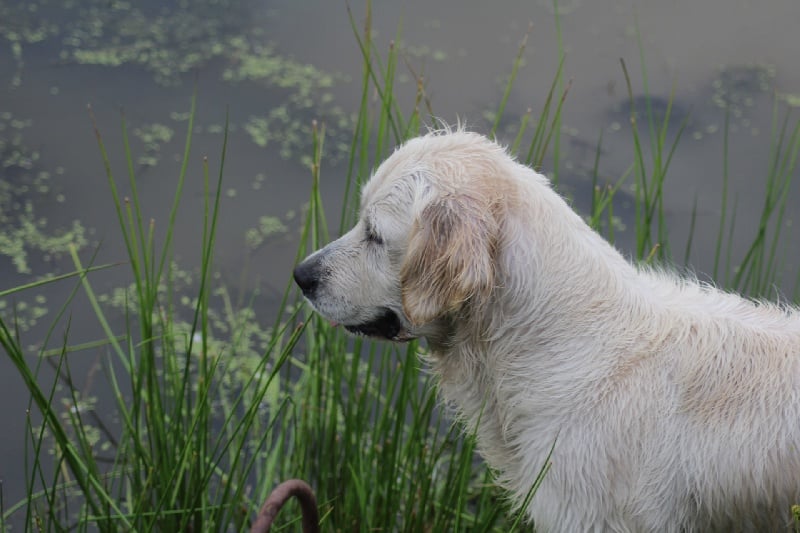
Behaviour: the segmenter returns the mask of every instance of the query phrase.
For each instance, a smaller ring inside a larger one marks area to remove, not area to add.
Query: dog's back
[[[797,309],[758,303],[668,273],[637,269],[587,226],[549,186],[546,181],[521,165],[513,166],[514,176],[480,176],[476,179],[494,179],[512,201],[495,209],[501,234],[497,240],[495,287],[487,305],[463,311],[455,323],[454,344],[434,349],[433,364],[440,374],[443,394],[477,433],[485,459],[500,472],[500,481],[522,502],[555,442],[548,472],[530,507],[530,515],[543,530],[695,531],[780,530],[791,525],[790,505],[800,502],[800,319]]]

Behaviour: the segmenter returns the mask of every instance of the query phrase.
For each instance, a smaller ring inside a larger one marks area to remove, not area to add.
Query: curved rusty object
[[[256,521],[251,525],[250,533],[268,533],[276,516],[285,503],[293,496],[297,498],[301,507],[303,533],[319,533],[319,517],[316,500],[313,490],[305,481],[298,479],[290,479],[279,484],[271,493],[261,508]]]

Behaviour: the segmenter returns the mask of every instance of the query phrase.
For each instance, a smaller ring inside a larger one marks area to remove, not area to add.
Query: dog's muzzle
[[[398,341],[409,340],[404,330],[402,323],[397,315],[389,309],[385,309],[376,318],[365,323],[354,325],[344,325],[345,329],[352,333]]]
[[[414,338],[405,328],[399,316],[393,311],[387,308],[380,308],[374,318],[362,323],[354,324],[341,323],[351,333],[391,340],[398,342],[404,342]],[[316,300],[322,274],[319,261],[306,259],[295,267],[293,274],[294,280],[301,290],[305,298],[316,308]]]

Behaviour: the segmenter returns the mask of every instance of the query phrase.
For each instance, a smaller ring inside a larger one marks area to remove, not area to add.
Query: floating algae
[[[31,125],[31,121],[18,119],[8,112],[0,112],[0,257],[9,258],[18,274],[31,274],[30,258],[35,253],[40,261],[49,262],[68,251],[71,245],[80,248],[87,244],[84,228],[79,221],[73,221],[70,228],[49,228],[47,218],[40,214],[36,206],[53,193],[52,174],[39,168],[39,152],[28,147],[24,141],[24,130]]]

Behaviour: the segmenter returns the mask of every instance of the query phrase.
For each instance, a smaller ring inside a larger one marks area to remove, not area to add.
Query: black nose
[[[305,260],[294,268],[293,275],[295,281],[307,298],[312,298],[317,288],[319,280],[317,262]]]

